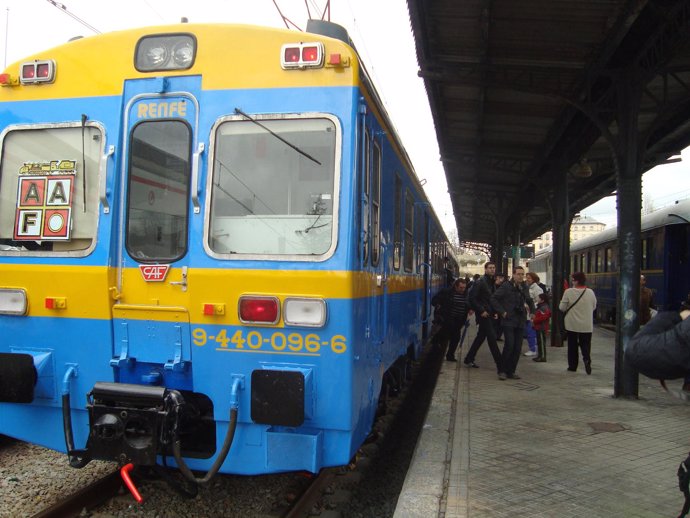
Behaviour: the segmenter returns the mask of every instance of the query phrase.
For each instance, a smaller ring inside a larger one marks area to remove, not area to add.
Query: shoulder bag
[[[575,302],[564,311],[562,315],[561,324],[562,322],[561,329],[561,333],[562,341],[565,341],[568,333],[565,327],[565,317],[570,310],[575,306],[584,295],[589,288],[585,288]]]

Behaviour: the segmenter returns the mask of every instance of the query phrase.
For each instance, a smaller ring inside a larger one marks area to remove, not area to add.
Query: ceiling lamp
[[[588,163],[586,158],[582,158],[574,172],[574,176],[580,178],[587,178],[592,176],[592,168]]]

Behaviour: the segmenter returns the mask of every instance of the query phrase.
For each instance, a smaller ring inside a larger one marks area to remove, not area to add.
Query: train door
[[[429,226],[430,224],[428,211],[424,210],[423,225],[422,233],[423,261],[424,268],[422,268],[423,276],[422,313],[421,317],[422,323],[422,344],[427,339],[429,327],[430,303],[431,277],[432,278],[429,240]]]
[[[359,158],[361,223],[360,246],[361,269],[367,279],[365,295],[367,301],[365,311],[366,315],[365,338],[370,347],[368,347],[370,357],[380,359],[381,347],[385,331],[383,300],[386,288],[384,274],[385,263],[387,259],[385,249],[382,245],[380,221],[381,213],[381,145],[374,136],[375,131],[371,126],[372,120],[363,115],[362,119],[361,146]]]
[[[387,317],[385,311],[387,292],[387,271],[388,253],[386,244],[382,240],[381,216],[382,158],[382,152],[380,140],[373,139],[371,150],[372,155],[371,162],[370,212],[371,224],[371,264],[373,279],[370,317],[374,343],[379,344],[384,343],[387,327]]]
[[[117,249],[118,303],[113,306],[113,318],[115,347],[113,365],[119,367],[119,381],[137,383],[160,383],[166,378],[184,373],[191,359],[188,287],[189,261],[189,236],[191,214],[198,212],[197,186],[199,156],[204,147],[196,144],[198,107],[193,92],[200,85],[192,78],[165,78],[165,84],[157,79],[128,81],[125,86],[126,109],[122,180]],[[163,90],[182,93],[148,93]]]

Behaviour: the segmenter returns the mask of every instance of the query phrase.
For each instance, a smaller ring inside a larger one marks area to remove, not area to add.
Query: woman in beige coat
[[[581,352],[586,373],[591,375],[591,341],[593,329],[593,313],[596,307],[596,297],[593,291],[586,287],[586,275],[581,272],[577,272],[572,275],[573,286],[565,291],[559,305],[559,309],[565,313],[564,323],[568,338],[568,371],[575,372],[578,367],[578,346]]]

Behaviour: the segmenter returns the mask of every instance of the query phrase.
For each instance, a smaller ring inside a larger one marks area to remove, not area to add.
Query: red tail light
[[[286,47],[284,50],[284,61],[287,63],[296,63],[300,61],[300,47]]]
[[[22,78],[29,79],[31,79],[35,77],[35,70],[36,70],[34,65],[33,63],[31,64],[24,64],[22,67],[21,74]]]
[[[239,299],[239,314],[241,322],[250,323],[277,323],[279,318],[279,308],[278,299],[274,297],[264,297],[244,296]]]
[[[49,64],[47,63],[38,63],[36,67],[36,77],[41,78],[46,78],[50,77],[51,68]]]
[[[32,84],[49,83],[54,82],[56,75],[56,64],[54,60],[35,60],[35,61],[24,63],[20,66],[20,80],[21,84]]]
[[[325,52],[323,43],[319,42],[310,42],[308,43],[298,43],[286,44],[281,47],[281,65],[283,69],[295,69],[320,68],[324,66],[324,58]]]
[[[302,61],[309,63],[317,63],[320,59],[320,55],[319,48],[315,46],[308,47],[304,47],[302,50]]]

